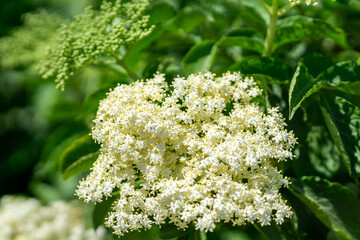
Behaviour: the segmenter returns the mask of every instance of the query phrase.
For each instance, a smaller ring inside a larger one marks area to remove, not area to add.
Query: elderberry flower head
[[[103,240],[106,236],[106,229],[100,226],[96,229],[85,229],[84,213],[84,209],[74,202],[68,203],[61,201],[54,202],[47,206],[42,206],[40,202],[33,198],[17,197],[8,195],[2,197],[0,201],[0,239],[5,240],[23,240],[27,239],[32,240],[47,240],[51,239],[62,240]]]
[[[101,145],[101,152],[89,175],[81,181],[75,193],[86,202],[101,202],[102,198],[112,196],[113,191],[117,191],[119,196],[106,220],[106,226],[113,228],[115,234],[120,235],[132,230],[149,229],[153,224],[160,225],[170,221],[183,230],[193,223],[196,229],[203,231],[213,231],[217,222],[231,222],[235,225],[258,222],[262,225],[268,225],[273,220],[280,224],[292,214],[291,209],[282,198],[278,189],[289,184],[287,180],[272,163],[293,157],[291,151],[296,141],[293,133],[286,130],[284,121],[277,108],[268,109],[268,114],[264,114],[252,99],[262,93],[252,78],[243,78],[240,73],[228,73],[216,79],[214,74],[208,72],[204,74],[190,75],[187,79],[178,77],[169,86],[162,74],[155,75],[153,79],[135,82],[129,85],[120,85],[110,92],[100,104],[92,133],[93,138]]]
[[[73,22],[68,25],[63,25],[59,30],[59,38],[57,46],[49,50],[47,59],[42,63],[42,67],[39,70],[44,78],[54,77],[58,88],[64,90],[65,82],[80,69],[85,66],[94,63],[94,61],[102,57],[109,57],[116,56],[121,46],[126,46],[141,39],[151,33],[152,27],[147,26],[149,16],[143,14],[148,4],[148,0],[137,0],[125,2],[122,0],[116,0],[115,2],[105,1],[101,4],[99,12],[87,7],[84,13],[76,16]]]

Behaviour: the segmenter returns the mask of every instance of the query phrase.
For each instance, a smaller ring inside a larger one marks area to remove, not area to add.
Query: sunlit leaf
[[[308,65],[311,65],[311,60],[313,60],[312,65],[317,65],[317,63],[313,57],[303,62],[300,62],[292,79],[289,92],[289,105],[290,119],[293,117],[296,111],[305,100],[311,95],[315,93],[322,88],[335,90],[345,92],[343,93],[349,94],[360,95],[360,64],[353,62],[344,62],[338,63],[326,69],[320,73],[318,72],[328,66],[331,62],[324,63],[317,68],[313,67],[310,68],[312,74],[309,73]],[[318,61],[329,61],[322,58],[318,59]],[[312,78],[312,76],[317,76],[316,78]]]
[[[303,16],[291,16],[286,18],[280,19],[277,24],[276,34],[274,43],[273,47],[273,51],[282,46],[289,43],[298,41],[308,37],[311,38],[329,38],[333,40],[342,47],[347,48],[348,46],[346,38],[346,35],[343,30],[328,23],[322,20]]]
[[[300,63],[297,68],[293,77],[290,84],[289,95],[289,117],[291,120],[296,111],[300,106],[304,100],[310,96],[312,94],[319,90],[321,86],[320,84],[316,84],[312,80],[309,74],[307,67],[302,63]]]
[[[345,62],[338,63],[331,67],[327,69],[318,76],[316,81],[324,81],[327,87],[331,87],[337,90],[342,91],[348,94],[360,95],[360,64],[356,62],[349,61]]]
[[[206,70],[210,71],[216,52],[217,47],[216,46],[214,41],[209,40],[205,40],[205,41],[199,43],[195,45],[188,51],[183,60],[183,66],[184,72],[188,75],[193,74],[191,73],[205,72]]]
[[[340,155],[351,176],[357,181],[360,174],[360,108],[354,105],[350,102],[341,97],[323,93],[319,101],[322,114],[331,136],[337,147],[340,153]]]

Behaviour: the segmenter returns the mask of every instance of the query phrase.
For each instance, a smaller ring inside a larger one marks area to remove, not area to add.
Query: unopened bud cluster
[[[267,114],[263,113],[257,103],[252,99],[262,93],[252,78],[243,78],[240,73],[228,73],[216,79],[214,74],[208,72],[204,74],[190,75],[187,79],[178,77],[168,84],[164,75],[158,74],[146,81],[138,81],[128,85],[120,85],[110,92],[100,104],[92,133],[93,138],[101,145],[101,152],[90,173],[78,186],[77,195],[86,202],[101,202],[103,198],[110,197],[115,190],[119,196],[107,218],[106,225],[113,228],[115,234],[120,235],[133,230],[149,229],[154,224],[159,225],[170,222],[183,229],[194,223],[196,229],[203,231],[213,231],[217,222],[230,222],[236,225],[258,222],[262,225],[267,225],[274,221],[280,224],[293,213],[279,193],[280,188],[289,184],[275,166],[277,162],[293,157],[291,151],[296,141],[293,133],[285,130],[285,123],[277,108],[270,108]]]
[[[0,66],[7,68],[22,67],[28,67],[32,70],[37,70],[39,68],[40,62],[46,58],[47,49],[56,46],[57,35],[56,31],[61,25],[67,22],[59,15],[54,13],[50,13],[44,10],[40,10],[33,13],[28,13],[24,15],[24,23],[22,27],[18,28],[9,35],[0,39]]]
[[[118,54],[117,52],[121,46],[126,46],[141,39],[151,33],[152,27],[147,25],[149,19],[149,15],[144,15],[145,10],[148,5],[148,0],[140,0],[128,1],[116,0],[115,2],[103,1],[100,7],[100,11],[95,11],[90,7],[86,9],[84,13],[76,16],[73,22],[67,25],[63,25],[59,30],[58,46],[50,49],[47,58],[39,70],[44,78],[54,77],[58,87],[64,91],[66,81],[74,75],[77,71],[83,67],[93,63],[97,59],[104,57],[111,57]]]
[[[290,0],[288,1],[292,4],[298,4],[296,5],[303,3],[304,3],[308,6],[313,5],[313,6],[317,6],[319,5],[318,0]],[[332,0],[330,1],[334,2],[337,0]]]
[[[317,6],[318,4],[317,0],[289,0],[290,3],[295,4],[299,4],[304,3],[308,6],[310,5]]]

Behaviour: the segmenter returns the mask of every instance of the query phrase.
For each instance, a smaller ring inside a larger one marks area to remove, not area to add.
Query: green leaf
[[[304,101],[306,99],[311,95],[318,91],[319,89],[324,88],[341,91],[347,94],[360,95],[360,64],[353,62],[344,62],[338,63],[326,69],[325,68],[332,62],[324,57],[311,57],[300,62],[292,79],[289,92],[289,106],[290,118],[291,120],[296,111]],[[312,79],[309,72],[314,76],[318,75],[316,79]],[[307,66],[318,65],[317,69],[313,66],[309,69]],[[320,73],[318,72],[324,69],[324,71]],[[322,60],[323,64],[319,64]]]
[[[140,230],[142,231],[132,231],[128,233],[124,233],[126,234],[119,239],[123,240],[144,240],[148,239],[150,240],[154,240],[159,239],[155,236],[154,231],[155,233],[157,229],[155,226],[150,229],[145,230],[145,229]],[[118,239],[120,238],[115,238]]]
[[[171,223],[167,223],[160,226],[162,227],[159,230],[159,231],[158,235],[160,239],[170,239],[180,237],[188,234],[189,232],[189,231],[178,229],[178,227]]]
[[[329,178],[335,175],[338,170],[340,166],[341,160],[339,153],[329,134],[324,125],[318,126],[312,126],[311,130],[308,133],[306,139],[309,148],[306,152],[311,163],[315,170],[320,173]]]
[[[275,239],[280,240],[286,240],[287,238],[281,233],[281,229],[280,226],[273,224],[269,226],[261,226],[257,224],[254,224],[254,226],[261,234],[264,238],[264,239],[269,240]]]
[[[217,43],[218,46],[223,47],[232,47],[237,46],[239,47],[257,52],[261,54],[263,50],[263,41],[260,39],[250,37],[242,36],[225,36],[220,39]]]
[[[164,1],[153,1],[149,6],[146,12],[145,11],[145,15],[149,15],[149,18],[148,25],[156,25],[160,23],[163,23],[175,16],[176,12],[174,8],[168,3]]]
[[[342,91],[348,94],[360,95],[360,64],[356,62],[349,61],[347,62],[342,62],[335,65],[327,69],[318,76],[316,81],[324,81],[326,86],[333,88],[339,91]]]
[[[335,62],[328,56],[323,55],[315,52],[307,55],[301,59],[301,62],[307,67],[310,74],[313,78],[315,78],[321,73],[327,69],[335,64]]]
[[[217,45],[221,47],[232,47],[237,46],[239,47],[257,52],[261,54],[263,49],[264,41],[263,39],[255,30],[247,28],[242,28],[238,29],[234,29],[229,32],[217,42]]]
[[[310,77],[308,69],[304,64],[300,62],[291,81],[290,85],[289,94],[289,119],[291,120],[293,117],[296,111],[301,105],[304,101],[306,99],[311,95],[316,92],[321,88],[321,84],[317,83],[314,82]]]
[[[189,33],[191,32],[200,24],[207,18],[203,9],[197,6],[187,6],[180,11],[176,17],[175,22],[174,28],[177,29],[182,29],[185,33]]]
[[[337,147],[340,153],[340,155],[351,176],[357,181],[360,174],[360,108],[343,98],[329,94],[323,93],[319,101],[322,114],[331,136]]]
[[[319,19],[312,18],[303,16],[291,16],[286,18],[278,20],[275,39],[273,47],[273,51],[282,46],[289,43],[298,41],[308,37],[313,38],[329,38],[335,41],[336,43],[345,48],[349,48],[346,39],[346,35],[343,30],[328,23]]]
[[[305,177],[301,181],[295,180],[290,186],[291,192],[305,204],[323,224],[335,232],[340,239],[360,239],[360,202],[357,198],[351,191],[337,183],[333,183],[326,180],[320,180],[319,178],[311,177]]]
[[[233,29],[226,34],[226,36],[233,37],[241,36],[248,37],[260,37],[257,35],[259,35],[257,31],[250,28],[240,28],[236,29]]]
[[[262,90],[261,98],[260,96],[255,98],[255,101],[259,103],[260,105],[265,107],[266,109],[271,108],[271,105],[269,99],[269,84],[283,84],[288,82],[286,81],[281,81],[273,78],[267,75],[261,74],[247,74],[248,77],[253,77],[253,78]]]
[[[111,87],[106,87],[104,88],[100,88],[86,97],[83,104],[81,111],[81,117],[83,118],[90,114],[95,114],[99,106],[99,101],[105,98],[106,97],[106,93],[109,92],[109,88]]]
[[[128,67],[129,66],[132,70],[140,60],[144,54],[145,49],[148,47],[162,35],[165,30],[170,24],[169,23],[165,25],[159,25],[154,28],[150,34],[133,44],[128,48],[125,56],[124,57],[124,61]]]
[[[191,238],[190,236],[189,240],[207,240],[207,236],[205,232],[197,231],[192,235],[193,237]]]
[[[268,75],[263,74],[259,74],[255,73],[253,74],[246,74],[246,76],[253,77],[254,79],[260,86],[264,86],[266,84],[276,84],[281,85],[285,84],[285,85],[289,83],[289,81],[282,81],[274,78]],[[261,83],[261,84],[259,83],[260,81]],[[260,87],[262,88],[264,87]]]
[[[277,58],[263,57],[249,57],[241,60],[230,66],[229,71],[239,71],[243,74],[260,74],[267,75],[275,79],[282,80],[288,80],[290,77],[290,72],[289,68],[282,60]]]
[[[210,71],[216,52],[217,48],[214,41],[209,40],[205,40],[193,46],[186,54],[182,62],[184,71],[187,75],[189,75],[193,73],[204,72],[207,70]]]
[[[47,204],[56,201],[61,200],[63,197],[58,188],[57,188],[51,184],[44,183],[40,182],[34,183],[36,182],[31,182],[29,185],[30,190],[31,188],[32,195],[33,193],[35,197],[43,203]]]
[[[250,0],[242,0],[240,1],[244,8],[243,13],[241,13],[245,15],[250,13],[253,18],[252,20],[254,21],[258,21],[265,26],[268,25],[269,21],[269,16],[268,12],[264,9],[258,1]]]
[[[65,169],[63,173],[63,178],[66,179],[72,176],[89,170],[93,165],[93,164],[96,160],[100,152],[98,151],[96,152],[90,153],[81,157],[74,162]]]
[[[75,122],[71,122],[62,125],[57,128],[49,135],[45,144],[42,150],[40,160],[36,167],[36,175],[40,176],[44,176],[48,174],[52,174],[53,172],[57,171],[59,167],[59,163],[63,152],[77,139],[88,131],[83,125]]]
[[[207,238],[210,240],[246,240],[261,239],[256,231],[252,232],[252,234],[248,234],[248,232],[242,231],[241,230],[229,229],[225,227],[219,227],[219,228],[212,232],[208,232],[207,234]]]
[[[90,169],[95,157],[98,153],[99,145],[94,142],[88,133],[87,135],[81,137],[77,139],[69,146],[64,150],[60,158],[59,166],[64,178],[70,177],[74,173],[79,173],[79,171],[85,171]]]
[[[181,240],[206,240],[207,238],[207,236],[205,232],[202,232],[193,228],[186,230],[186,234],[181,236],[176,239]]]
[[[113,194],[113,196],[106,199],[101,202],[96,204],[93,213],[93,220],[94,228],[96,228],[101,225],[104,225],[104,222],[106,217],[111,209],[111,208],[113,204],[118,198],[118,194],[116,193],[117,194]]]

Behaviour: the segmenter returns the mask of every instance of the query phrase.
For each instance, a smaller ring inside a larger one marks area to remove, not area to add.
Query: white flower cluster
[[[318,4],[317,0],[289,0],[290,3],[295,4],[299,4],[304,3],[308,6],[310,5],[317,6],[318,6]]]
[[[210,72],[204,74],[192,75],[186,79],[177,77],[170,86],[166,83],[164,75],[158,74],[145,82],[138,81],[129,85],[120,85],[108,94],[107,98],[101,101],[92,133],[93,138],[101,144],[101,153],[87,178],[81,181],[76,192],[79,197],[85,201],[101,202],[103,197],[112,196],[112,191],[117,191],[119,196],[107,218],[106,225],[113,228],[115,234],[122,235],[128,231],[151,228],[152,224],[160,225],[166,222],[172,222],[181,229],[187,228],[189,224],[194,223],[196,229],[203,231],[213,231],[217,222],[232,222],[235,226],[257,221],[262,225],[267,225],[273,220],[280,224],[293,213],[279,193],[279,188],[288,185],[288,181],[273,164],[292,157],[291,151],[296,141],[293,133],[285,130],[285,123],[277,108],[270,109],[267,115],[261,112],[259,106],[250,100],[261,93],[252,78],[244,78],[238,73],[229,73],[217,78]]]
[[[32,198],[18,197],[8,195],[3,197],[0,202],[0,239],[5,240],[91,240],[104,240],[106,235],[106,230],[102,227],[97,228],[97,230],[89,229],[85,229],[84,224],[84,209],[80,208],[77,204],[71,204],[59,201],[55,202],[48,206],[42,206],[38,200]]]
[[[288,1],[292,4],[295,4],[300,5],[298,4],[304,3],[308,6],[312,5],[314,6],[318,6],[319,4],[318,5],[318,0],[290,0]],[[330,1],[334,2],[337,0],[332,0]]]

